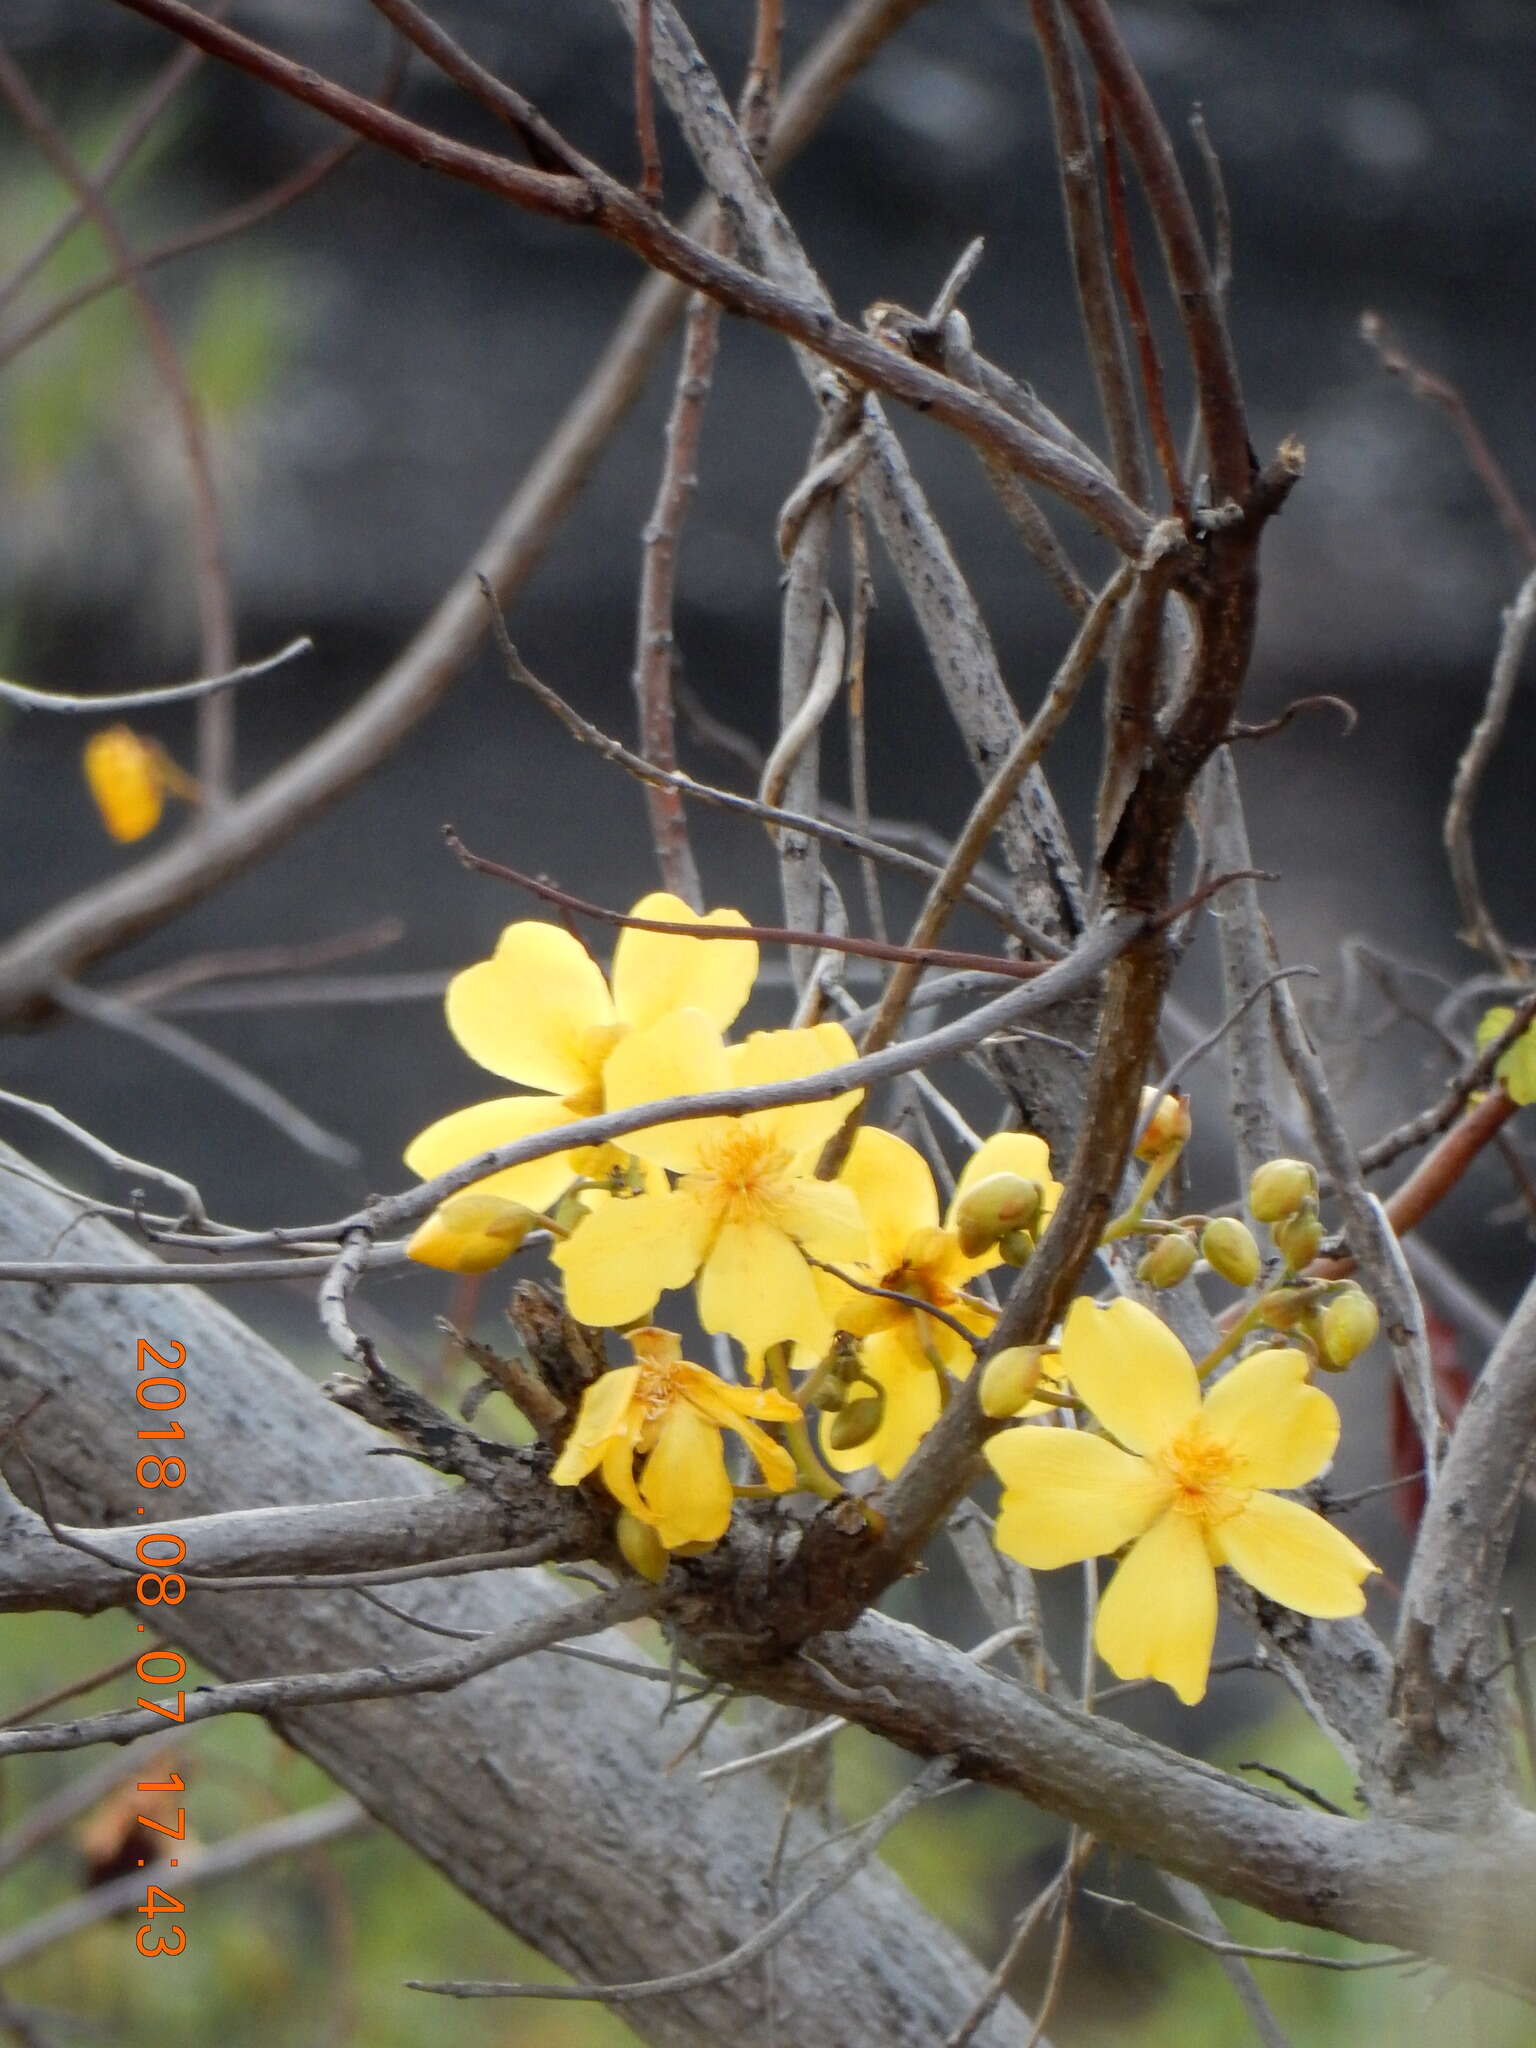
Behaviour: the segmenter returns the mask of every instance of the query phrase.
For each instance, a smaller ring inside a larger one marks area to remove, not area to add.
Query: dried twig
[[[144,281],[135,256],[108,200],[84,171],[62,133],[9,53],[0,47],[0,90],[26,133],[70,190],[96,229],[137,310],[156,371],[177,422],[190,483],[202,667],[210,675],[227,673],[235,663],[235,631],[222,518],[216,493],[202,409],[186,377],[174,337]],[[198,781],[203,807],[212,812],[228,801],[234,766],[233,699],[218,693],[203,696],[198,719]]]
[[[1483,895],[1473,841],[1473,816],[1480,783],[1501,739],[1527,646],[1536,623],[1536,572],[1532,570],[1504,615],[1501,637],[1482,713],[1457,766],[1442,831],[1463,921],[1462,939],[1486,953],[1502,974],[1519,974],[1520,961],[1498,930]]]

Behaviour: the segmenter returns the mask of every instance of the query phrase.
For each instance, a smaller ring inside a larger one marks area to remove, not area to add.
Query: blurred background
[[[1260,454],[1289,432],[1307,444],[1308,475],[1267,540],[1265,608],[1247,715],[1335,691],[1360,712],[1353,735],[1318,713],[1243,755],[1254,849],[1284,953],[1329,977],[1317,1021],[1356,1131],[1367,1137],[1424,1104],[1453,1059],[1428,1014],[1478,963],[1459,943],[1439,834],[1451,769],[1480,708],[1500,616],[1524,568],[1443,418],[1386,375],[1357,332],[1368,308],[1465,392],[1517,491],[1536,502],[1530,347],[1536,274],[1536,9],[1519,0],[1143,0],[1118,11],[1175,134],[1198,102],[1223,162],[1236,224],[1233,325]],[[266,225],[152,276],[209,420],[245,658],[305,631],[317,652],[239,698],[239,781],[245,787],[334,719],[417,628],[508,497],[599,353],[640,272],[626,254],[365,152]],[[382,771],[249,874],[97,971],[97,987],[214,949],[307,944],[397,919],[399,938],[349,971],[430,977],[478,958],[526,904],[448,860],[439,831],[621,907],[654,880],[640,794],[580,751],[482,655]],[[933,0],[871,66],[781,185],[790,216],[849,317],[877,298],[924,307],[971,236],[988,245],[965,299],[979,346],[1093,438],[1039,71],[1022,0]],[[0,320],[0,672],[49,688],[107,689],[194,673],[197,637],[182,453],[130,302],[115,293],[14,356],[31,316],[100,271],[100,244],[72,235]],[[626,2030],[595,2015],[427,2005],[396,1988],[403,1974],[517,1974],[507,1939],[401,1849],[353,1844],[207,1897],[201,1954],[177,1970],[128,1967],[120,1924],[55,1949],[7,1982],[12,1997],[91,2016],[79,2036],[125,2043],[622,2042]],[[432,1117],[497,1090],[452,1044],[434,998],[165,1011],[357,1150],[354,1164],[319,1159],[157,1048],[72,1018],[3,1041],[0,1085],[50,1101],[118,1146],[196,1179],[216,1214],[254,1226],[324,1214],[405,1180],[399,1150]],[[783,345],[728,321],[680,565],[679,657],[689,691],[760,748],[772,738],[777,658],[776,510],[801,473],[814,421]],[[670,383],[671,355],[509,616],[528,662],[604,727],[630,738],[634,598]],[[267,189],[332,138],[318,119],[210,63],[198,68],[113,189],[120,220],[143,248]],[[443,22],[611,169],[633,172],[629,51],[604,1],[442,0]],[[8,931],[139,857],[104,837],[78,771],[83,721],[0,712],[0,911]],[[1069,2044],[1235,2039],[1238,2011],[1208,1957],[1092,1906],[1054,2037]],[[7,0],[3,39],[86,162],[98,160],[170,43],[105,0]],[[982,604],[1018,703],[1030,706],[1065,644],[1061,611],[1002,523],[969,452],[921,421],[897,421]],[[973,789],[900,592],[878,564],[868,709],[875,811],[952,831]],[[1060,1854],[1060,1830],[1013,1804],[968,1795],[906,1824],[891,1859],[988,1956]],[[1269,1969],[1264,1986],[1295,2040],[1531,2040],[1528,2019],[1435,1980]],[[1138,1699],[1137,1723],[1228,1763],[1262,1756],[1349,1804],[1347,1777],[1269,1679],[1233,1676],[1195,1717]],[[1492,1310],[1508,1306],[1529,1268],[1529,1220],[1504,1161],[1481,1166],[1427,1234]],[[242,0],[238,24],[368,91],[384,73],[387,39],[363,0]],[[1517,940],[1530,934],[1532,754],[1519,710],[1481,804],[1479,839],[1493,912]],[[223,1726],[200,1748],[210,1830],[321,1794],[313,1772],[260,1731]],[[8,1620],[2,1712],[116,1654],[118,1621]],[[0,115],[0,277],[66,205],[59,183]],[[775,874],[751,828],[695,813],[708,898],[772,915]],[[1344,1485],[1391,1473],[1380,1360],[1350,1378]],[[15,1926],[79,1882],[69,1843],[0,1886],[0,1926]],[[498,133],[418,62],[402,92],[413,117],[495,145]],[[225,1289],[242,1310],[325,1370],[306,1298]],[[694,0],[686,15],[726,80],[740,76],[746,0]],[[1077,827],[1098,769],[1092,712],[1070,723],[1052,778]],[[443,1285],[416,1277],[373,1290],[402,1346],[446,1305]],[[874,1805],[901,1765],[858,1737],[839,1764],[852,1808]],[[1194,1187],[1208,1207],[1237,1192],[1219,1129],[1195,1149]],[[1349,1525],[1389,1565],[1403,1554],[1403,1518],[1388,1498]],[[747,787],[742,759],[685,730],[682,758],[699,776]],[[95,1169],[10,1116],[4,1133],[84,1187]],[[22,1809],[75,1767],[38,1758],[13,1771],[5,1797]],[[1188,961],[1179,993],[1204,1020],[1218,1014],[1207,942]],[[947,1581],[915,1595],[927,1622],[982,1632]],[[135,721],[190,767],[192,714],[174,709]],[[789,61],[835,14],[825,0],[789,0]],[[667,132],[667,208],[680,215],[696,181]],[[1476,1369],[1477,1324],[1451,1314],[1456,1363]],[[1019,1990],[1038,1993],[1046,1955],[1030,1952]],[[835,732],[825,780],[844,794]]]

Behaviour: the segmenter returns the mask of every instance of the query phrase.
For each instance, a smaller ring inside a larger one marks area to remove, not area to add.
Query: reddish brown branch
[[[653,72],[653,0],[637,0],[634,46],[634,97],[636,134],[641,173],[637,189],[640,198],[651,205],[660,207],[662,199],[662,167],[656,121]]]
[[[444,841],[466,868],[511,883],[570,915],[590,918],[611,926],[703,940],[748,941],[831,950],[858,957],[963,970],[977,970],[1016,980],[1031,980],[1045,973],[1052,962],[1023,962],[1003,956],[930,948],[910,948],[871,939],[808,931],[800,928],[747,924],[713,925],[649,919],[616,912],[563,890],[542,879],[470,852],[452,827],[444,827]]]
[[[1108,95],[1101,84],[1097,98],[1114,266],[1136,347],[1151,434],[1173,512],[1182,524],[1188,521],[1190,506],[1168,416],[1162,369],[1137,269],[1128,215],[1126,187],[1115,134],[1115,117]]]
[[[1148,528],[1147,518],[1104,473],[1019,424],[991,401],[885,347],[860,329],[768,282],[744,266],[702,246],[584,158],[579,175],[555,175],[466,145],[416,124],[205,16],[182,0],[116,0],[118,4],[181,35],[212,54],[336,120],[409,162],[495,194],[544,217],[588,227],[632,249],[644,262],[719,301],[727,310],[767,325],[847,372],[854,381],[921,410],[1058,492],[1126,553],[1138,553]]]
[[[1108,0],[1065,0],[1139,175],[1156,228],[1190,356],[1212,477],[1218,499],[1246,502],[1253,467],[1239,376],[1218,289],[1189,194],[1169,137],[1119,31]]]

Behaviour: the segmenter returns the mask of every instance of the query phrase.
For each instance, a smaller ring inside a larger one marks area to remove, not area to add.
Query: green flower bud
[[[1190,1237],[1180,1232],[1158,1236],[1136,1267],[1136,1277],[1147,1284],[1162,1289],[1175,1287],[1188,1277],[1198,1258],[1196,1246]]]
[[[1249,1229],[1235,1216],[1214,1217],[1206,1226],[1199,1241],[1201,1254],[1213,1271],[1237,1287],[1247,1288],[1255,1283],[1262,1268],[1258,1245]]]
[[[1305,1270],[1317,1255],[1323,1240],[1323,1226],[1314,1206],[1310,1203],[1296,1214],[1283,1218],[1270,1227],[1272,1239],[1291,1272],[1299,1273]]]
[[[1380,1325],[1379,1313],[1373,1300],[1359,1287],[1350,1287],[1340,1292],[1323,1309],[1320,1321],[1322,1349],[1328,1363],[1341,1369],[1369,1348],[1378,1333]]]
[[[1297,1327],[1304,1327],[1311,1312],[1312,1297],[1306,1288],[1278,1288],[1268,1292],[1262,1297],[1264,1308],[1263,1321],[1268,1327],[1287,1331]]]
[[[1270,1225],[1294,1214],[1316,1194],[1318,1185],[1315,1170],[1306,1162],[1288,1157],[1268,1160],[1257,1168],[1250,1180],[1248,1204],[1251,1213],[1257,1221]]]
[[[621,1509],[615,1521],[615,1540],[625,1561],[636,1574],[652,1583],[659,1584],[666,1574],[670,1558],[655,1529],[626,1509]]]
[[[1025,1266],[1033,1255],[1036,1241],[1031,1231],[1023,1228],[1018,1228],[1007,1233],[1000,1239],[997,1248],[1004,1263],[1015,1268]]]
[[[1012,1231],[1032,1229],[1040,1214],[1043,1192],[1038,1183],[1016,1173],[1003,1172],[986,1176],[967,1189],[958,1202],[952,1221],[963,1252],[969,1258],[979,1258]]]
[[[984,1414],[996,1421],[1018,1415],[1033,1393],[1041,1374],[1042,1346],[1012,1346],[999,1351],[984,1367],[979,1389],[979,1402]]]
[[[848,1451],[860,1448],[871,1440],[883,1423],[886,1405],[883,1391],[851,1400],[833,1416],[827,1429],[827,1441],[835,1451]]]

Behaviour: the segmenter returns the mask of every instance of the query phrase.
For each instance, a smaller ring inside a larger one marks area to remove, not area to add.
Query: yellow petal
[[[1311,1509],[1271,1493],[1255,1492],[1241,1511],[1212,1530],[1212,1548],[1221,1561],[1229,1564],[1262,1595],[1299,1612],[1322,1618],[1334,1618],[1361,1613],[1365,1603],[1360,1581],[1377,1569],[1363,1551]]]
[[[866,1228],[852,1190],[836,1182],[822,1182],[808,1177],[795,1180],[777,1205],[775,1219],[784,1230],[815,1256],[838,1262],[861,1260],[869,1250]]]
[[[654,1516],[641,1496],[634,1474],[635,1442],[628,1438],[608,1444],[603,1451],[601,1461],[601,1477],[613,1498],[640,1520],[654,1525]]]
[[[555,1484],[568,1485],[579,1483],[602,1459],[614,1443],[632,1443],[639,1430],[641,1418],[632,1407],[640,1376],[639,1367],[624,1367],[602,1374],[583,1394],[576,1422],[550,1474]]]
[[[893,1478],[907,1462],[942,1410],[938,1379],[932,1367],[898,1330],[880,1332],[866,1340],[862,1348],[860,1378],[883,1391],[886,1406],[878,1429],[854,1449],[838,1449],[830,1443],[829,1417],[820,1431],[822,1455],[835,1470],[846,1472],[873,1465],[887,1478]],[[856,1384],[852,1398],[861,1398]]]
[[[650,1027],[629,1033],[610,1054],[603,1071],[607,1108],[615,1109],[732,1087],[734,1082],[720,1031],[700,1010],[684,1009],[667,1014]],[[688,1171],[698,1165],[702,1148],[718,1136],[728,1120],[716,1117],[657,1125],[625,1136],[622,1143],[642,1158],[677,1171]]]
[[[778,1081],[803,1078],[854,1059],[858,1051],[844,1027],[833,1022],[805,1028],[755,1033],[729,1052],[733,1086],[754,1087]],[[771,1134],[775,1142],[794,1155],[822,1146],[840,1127],[859,1098],[860,1091],[850,1091],[825,1101],[751,1113],[752,1125]]]
[[[998,1547],[1033,1569],[1052,1569],[1114,1550],[1144,1534],[1167,1504],[1170,1490],[1145,1463],[1096,1436],[1058,1427],[1030,1425],[1008,1429],[988,1440],[983,1452],[1005,1487],[996,1536]]]
[[[1256,1352],[1236,1365],[1208,1394],[1202,1416],[1208,1431],[1227,1445],[1237,1456],[1230,1482],[1238,1486],[1288,1489],[1306,1484],[1328,1468],[1341,1431],[1338,1410],[1325,1392],[1307,1383],[1309,1360],[1299,1349],[1273,1348]]]
[[[950,1211],[952,1217],[955,1205],[973,1183],[994,1174],[1014,1173],[1036,1182],[1042,1188],[1041,1229],[1053,1213],[1061,1192],[1061,1184],[1051,1177],[1049,1147],[1043,1138],[1029,1132],[1002,1132],[989,1137],[968,1160],[960,1173]]]
[[[802,1412],[798,1403],[774,1388],[736,1386],[702,1367],[683,1362],[674,1376],[687,1398],[722,1427],[735,1429],[743,1416],[781,1423],[801,1420]]]
[[[495,1269],[518,1247],[538,1220],[526,1205],[473,1191],[452,1197],[438,1206],[410,1238],[405,1249],[412,1261],[450,1272],[479,1273]]]
[[[939,1223],[939,1205],[933,1177],[924,1159],[913,1147],[890,1132],[864,1125],[856,1134],[838,1180],[853,1191],[869,1229],[871,1262],[882,1272],[898,1265],[912,1231]]]
[[[662,1292],[686,1286],[697,1271],[708,1240],[709,1220],[697,1203],[684,1193],[672,1191],[609,1200],[594,1208],[552,1255],[565,1277],[567,1306],[577,1321],[600,1327],[620,1326],[649,1314]]]
[[[783,1341],[799,1341],[820,1355],[829,1346],[833,1330],[816,1292],[810,1269],[790,1239],[780,1230],[762,1221],[724,1223],[704,1260],[699,1285],[699,1314],[706,1331],[731,1334],[752,1353]]]
[[[834,1327],[855,1336],[865,1337],[899,1323],[907,1312],[900,1304],[891,1302],[877,1295],[865,1292],[832,1273],[817,1270],[814,1277],[818,1294]],[[840,1271],[874,1286],[880,1285],[880,1275],[872,1268],[860,1261],[837,1261]]]
[[[639,1483],[641,1495],[661,1542],[670,1549],[693,1542],[714,1542],[727,1530],[734,1500],[719,1430],[686,1401],[675,1401],[662,1421],[655,1446],[642,1469]]]
[[[758,970],[759,952],[754,941],[704,940],[646,932],[625,927],[617,941],[612,968],[613,999],[619,1018],[635,1028],[645,1028],[672,1010],[689,1007],[704,1013],[722,1032],[732,1024],[748,1000]],[[684,900],[664,892],[652,892],[633,905],[632,915],[662,922],[703,923],[713,927],[745,925],[746,920],[738,910],[717,909],[701,919]]]
[[[452,1113],[427,1127],[408,1146],[403,1157],[408,1168],[427,1180],[483,1153],[571,1121],[571,1113],[553,1096],[528,1095],[494,1099]],[[543,1211],[559,1198],[574,1176],[568,1155],[562,1151],[494,1173],[472,1184],[476,1194],[495,1195]]]
[[[591,1033],[614,1022],[612,1002],[601,969],[571,933],[550,924],[530,920],[506,927],[493,957],[454,976],[446,993],[448,1028],[468,1055],[493,1073],[557,1095],[579,1091],[592,1085]]]
[[[1216,1575],[1196,1518],[1168,1511],[1132,1546],[1101,1601],[1095,1631],[1095,1648],[1112,1671],[1123,1680],[1154,1678],[1168,1685],[1187,1706],[1197,1703],[1206,1691],[1217,1620]]]
[[[120,843],[131,843],[153,832],[163,814],[164,780],[158,749],[125,725],[115,725],[93,733],[84,747],[83,764],[87,784],[107,832]]]
[[[1148,1308],[1123,1298],[1102,1309],[1084,1296],[1073,1302],[1063,1328],[1060,1371],[1112,1435],[1132,1451],[1147,1455],[1157,1450],[1199,1411],[1200,1386],[1192,1361],[1176,1337]]]

